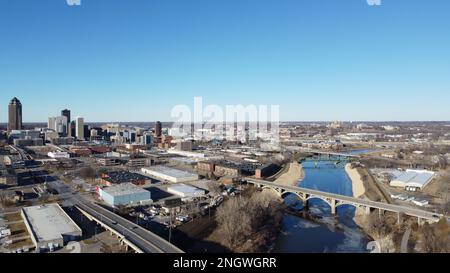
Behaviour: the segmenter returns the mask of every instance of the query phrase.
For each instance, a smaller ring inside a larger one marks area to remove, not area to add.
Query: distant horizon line
[[[305,120],[301,121],[301,120],[287,120],[283,121],[279,121],[279,123],[330,123],[334,122],[345,123],[415,123],[413,122],[420,123],[450,123],[450,120],[391,120],[356,120],[352,121],[346,120],[308,120],[310,121]],[[158,122],[165,123],[173,123],[178,121],[163,121],[159,120],[151,121],[86,121],[86,119],[84,123],[102,123],[106,124],[123,123],[154,123]],[[26,123],[24,120],[23,124],[44,124],[48,121],[35,121],[31,122],[27,121]],[[0,125],[7,125],[9,122],[0,122]],[[249,121],[236,121],[239,123],[247,122]],[[231,123],[230,121],[225,123]],[[198,123],[197,121],[193,123]],[[268,123],[273,123],[272,121]]]

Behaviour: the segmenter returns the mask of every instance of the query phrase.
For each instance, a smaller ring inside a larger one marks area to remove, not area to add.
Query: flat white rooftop
[[[183,197],[192,197],[201,196],[205,194],[205,191],[201,189],[188,185],[183,184],[179,184],[177,185],[176,185],[168,187],[168,191],[171,193],[173,193],[179,195]]]
[[[131,183],[122,183],[120,184],[119,184],[108,187],[103,188],[102,191],[105,192],[110,195],[115,197],[142,193],[148,193],[150,192],[137,186]]]
[[[171,168],[164,166],[156,166],[148,168],[143,168],[143,171],[145,172],[144,170],[147,170],[165,175],[176,178],[195,177],[197,177],[197,175],[192,173],[176,169]]]
[[[37,242],[50,241],[60,239],[64,235],[81,235],[82,231],[62,209],[58,204],[54,203],[55,204],[48,204],[40,206],[36,206],[23,208],[23,212],[29,224],[33,234],[31,234],[36,240]]]
[[[406,170],[406,172],[401,173],[399,176],[392,180],[391,185],[398,186],[412,187],[423,188],[434,178],[435,173],[430,171],[422,170]]]

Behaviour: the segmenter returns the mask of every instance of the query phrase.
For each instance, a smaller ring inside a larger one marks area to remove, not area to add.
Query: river
[[[337,216],[332,216],[330,208],[324,201],[320,200],[312,199],[309,203],[308,213],[320,219],[316,220],[307,220],[303,218],[285,213],[282,223],[282,230],[275,243],[271,252],[276,253],[355,253],[368,252],[367,248],[368,238],[353,220],[356,209],[350,206],[342,206],[337,209]],[[330,161],[308,162],[304,162],[303,165],[305,172],[305,179],[299,183],[299,186],[312,189],[334,193],[349,196],[353,196],[351,180],[346,173],[344,168],[345,162],[337,164],[331,159]],[[302,202],[294,195],[290,195],[285,198],[285,202],[299,210],[303,209]]]

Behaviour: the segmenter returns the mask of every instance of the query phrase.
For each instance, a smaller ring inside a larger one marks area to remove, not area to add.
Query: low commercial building
[[[137,185],[144,185],[151,180],[149,178],[141,174],[124,171],[116,171],[114,172],[102,173],[101,175],[100,182],[105,185],[108,186],[117,185],[115,184],[131,183]]]
[[[182,184],[178,184],[173,186],[168,187],[167,191],[172,194],[176,195],[184,199],[195,198],[204,196],[206,194],[205,190],[200,189],[189,185]]]
[[[70,158],[70,154],[66,152],[62,152],[57,151],[53,152],[49,152],[48,154],[48,157],[57,159],[58,158]]]
[[[14,169],[15,168],[7,167],[0,167],[0,185],[13,186],[17,186],[18,182],[18,178],[17,174]]]
[[[182,156],[194,158],[206,158],[206,155],[203,153],[189,151],[173,149],[170,149],[166,151],[169,154]]]
[[[89,156],[93,153],[91,151],[88,147],[84,147],[72,146],[74,147],[70,147],[70,153],[76,155],[76,156],[85,157]]]
[[[171,168],[164,166],[153,166],[155,167],[143,168],[140,170],[145,174],[155,177],[155,178],[167,181],[174,183],[180,183],[194,181],[199,179],[198,175],[189,172],[183,171],[177,169]]]
[[[52,251],[62,247],[69,242],[80,239],[82,235],[82,230],[77,225],[64,211],[57,203],[52,204],[48,204],[40,206],[27,207],[22,209],[21,214],[28,231],[35,246],[38,252]]]
[[[35,138],[33,139],[14,139],[13,144],[14,142],[14,145],[19,147],[36,146],[43,146],[44,144],[44,140],[41,138]]]
[[[200,174],[204,174],[213,173],[215,169],[215,164],[212,162],[198,162],[197,165],[197,170]]]
[[[74,141],[74,138],[72,137],[58,137],[56,138],[52,138],[50,141],[51,144],[56,145],[72,145]]]
[[[11,236],[12,234],[11,230],[5,227],[0,227],[0,238],[5,238],[3,237]]]
[[[193,148],[192,141],[177,141],[176,144],[176,149],[180,151],[184,151],[191,152]]]
[[[105,166],[111,166],[118,165],[118,163],[116,159],[114,158],[104,157],[100,157],[96,159],[98,160],[97,161],[100,165]]]
[[[222,177],[226,176],[229,177],[238,177],[242,175],[255,175],[258,169],[260,170],[259,175],[264,176],[271,172],[271,168],[268,164],[265,168],[260,163],[244,162],[238,162],[222,160],[217,161],[201,162],[197,163],[197,170],[199,174],[203,175],[207,175],[213,173],[217,176]]]
[[[272,163],[268,163],[256,169],[255,173],[255,177],[258,179],[263,179],[261,178],[269,177],[275,174],[279,171],[281,170],[281,166]]]
[[[109,187],[102,188],[98,188],[98,193],[101,199],[103,200],[108,204],[113,207],[122,206],[134,206],[151,204],[152,203],[150,191],[141,188],[131,183],[123,183],[125,184],[120,184]]]
[[[407,170],[395,178],[390,182],[390,186],[395,187],[403,188],[407,190],[417,190],[417,189],[421,190],[429,184],[433,180],[435,173],[431,171],[423,170]]]
[[[147,165],[147,158],[143,157],[131,157],[126,164],[128,166],[134,168],[139,168],[143,167]]]

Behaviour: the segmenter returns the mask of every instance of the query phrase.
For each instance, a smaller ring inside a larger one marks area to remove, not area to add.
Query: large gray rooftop
[[[121,183],[123,184],[119,184],[108,187],[103,188],[102,190],[108,194],[115,197],[133,194],[142,193],[148,193],[150,192],[137,186],[131,183]]]
[[[32,230],[32,236],[34,236],[37,242],[49,241],[61,238],[64,235],[76,235],[81,234],[82,231],[62,209],[58,204],[54,203],[55,204],[48,204],[40,206],[27,207],[23,208],[23,212]]]

